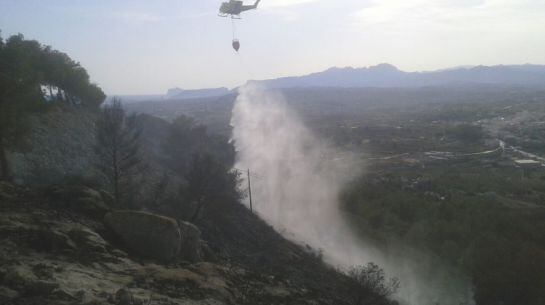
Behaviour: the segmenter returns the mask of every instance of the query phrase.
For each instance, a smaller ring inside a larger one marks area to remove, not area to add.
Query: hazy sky
[[[18,32],[65,52],[78,61],[89,71],[93,81],[97,83],[109,94],[143,94],[163,93],[169,88],[177,86],[186,89],[222,86],[235,87],[250,79],[262,79],[304,74],[320,71],[332,66],[367,66],[387,62],[409,71],[437,69],[460,65],[533,63],[545,65],[545,0],[262,0],[262,8],[245,13],[242,20],[236,20],[237,36],[241,42],[241,52],[237,56],[231,48],[231,19],[217,17],[220,0],[0,0],[0,28],[4,37]]]

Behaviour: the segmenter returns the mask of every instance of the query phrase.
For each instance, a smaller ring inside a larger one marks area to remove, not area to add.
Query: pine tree
[[[185,196],[187,200],[193,204],[194,208],[190,221],[195,222],[201,215],[202,210],[208,205],[215,205],[211,208],[219,212],[221,209],[221,205],[237,202],[242,196],[238,189],[238,184],[240,181],[239,173],[228,168],[223,164],[217,161],[212,155],[205,153],[199,153],[194,155],[189,170],[185,175],[186,185],[182,188],[182,192]]]
[[[133,191],[134,179],[142,170],[143,163],[140,154],[140,143],[139,145],[141,131],[136,124],[135,116],[131,116],[127,117],[119,99],[115,98],[111,105],[107,105],[101,109],[101,113],[96,126],[96,143],[95,150],[98,156],[99,160],[97,167],[104,175],[110,184],[114,197],[115,203],[117,207],[127,206],[127,202],[128,192]]]

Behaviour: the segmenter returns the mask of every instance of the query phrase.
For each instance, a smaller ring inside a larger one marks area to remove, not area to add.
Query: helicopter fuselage
[[[225,2],[221,4],[220,9],[220,16],[225,17],[229,16],[234,17],[235,17],[239,16],[242,12],[253,9],[256,9],[258,4],[261,0],[257,0],[254,5],[245,5],[244,6],[243,1],[237,0],[230,0],[229,2]]]

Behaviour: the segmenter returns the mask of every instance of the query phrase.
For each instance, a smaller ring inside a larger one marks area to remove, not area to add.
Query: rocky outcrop
[[[100,192],[88,187],[79,185],[75,185],[73,186],[53,186],[48,189],[46,193],[46,196],[51,206],[57,209],[71,210],[72,211],[83,213],[90,216],[101,218],[110,210],[109,205],[111,205],[110,199],[108,194],[104,192]]]
[[[167,217],[145,212],[129,211],[117,211],[109,213],[105,217],[105,223],[109,227],[122,239],[129,248],[139,254],[147,257],[164,261],[171,261],[177,258],[183,261],[195,263],[203,261],[206,258],[213,258],[213,254],[201,239],[201,232],[194,224],[183,221],[176,222],[175,220]]]
[[[192,262],[197,262],[202,261],[203,257],[203,253],[201,237],[201,231],[194,225],[188,222],[183,221],[179,221],[179,225],[181,234],[181,238],[180,257],[185,260]]]
[[[177,223],[174,219],[145,212],[131,211],[115,211],[107,214],[104,219],[105,224],[122,239],[125,244],[132,250],[143,256],[164,261],[171,261],[179,256],[181,245],[181,236],[180,229]]]
[[[105,232],[100,223],[75,215],[42,208],[47,206],[27,206],[23,203],[11,199],[0,202],[0,305],[57,305],[61,304],[80,305],[101,304],[138,305],[225,305],[233,299],[225,274],[219,272],[225,268],[215,265],[191,265],[184,268],[169,268],[153,264],[143,265],[129,259],[126,254],[97,233],[97,229]],[[187,236],[200,236],[198,229],[189,224],[183,226]],[[167,226],[179,228],[174,220],[167,218]],[[164,217],[152,215],[161,218],[160,223],[165,223]],[[178,234],[178,246],[181,241]],[[116,219],[113,215],[108,219]]]

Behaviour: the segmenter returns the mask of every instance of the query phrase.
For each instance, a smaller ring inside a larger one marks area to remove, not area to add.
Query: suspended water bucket
[[[236,39],[235,38],[232,42],[232,46],[235,51],[238,52],[240,48],[240,42]]]

